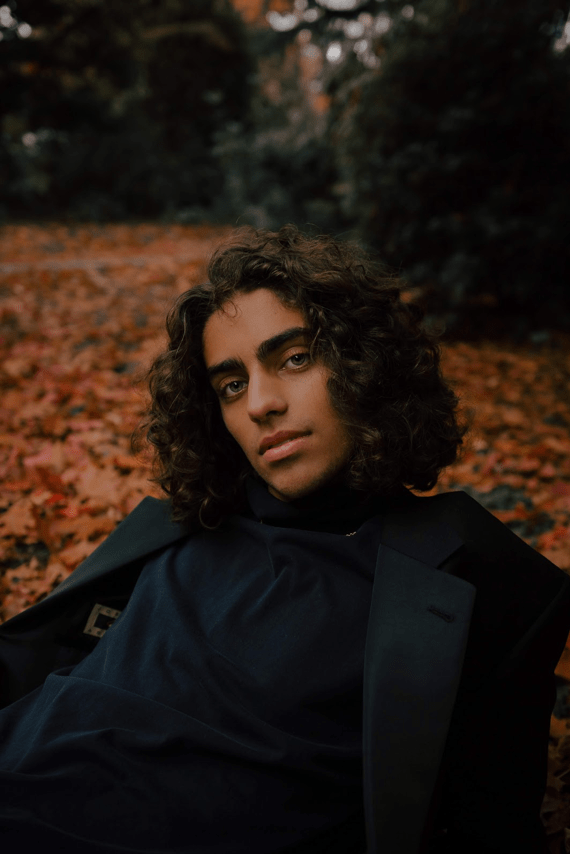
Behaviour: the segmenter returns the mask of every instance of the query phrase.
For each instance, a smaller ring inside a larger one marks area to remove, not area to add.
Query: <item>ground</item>
[[[0,228],[0,385],[3,393],[0,414],[0,499],[1,617],[4,621],[45,596],[83,560],[146,495],[160,494],[148,481],[148,460],[131,456],[129,438],[145,407],[144,369],[165,344],[164,317],[175,296],[204,279],[207,255],[230,228],[156,225],[53,226],[11,225]],[[444,473],[435,491],[466,489],[526,541],[568,573],[570,566],[570,338],[552,333],[523,346],[507,342],[449,343],[443,347],[443,371],[453,382],[471,430],[462,459]],[[554,852],[564,839],[570,852],[570,650],[568,646],[557,668],[559,696],[552,720],[548,787],[542,812]]]

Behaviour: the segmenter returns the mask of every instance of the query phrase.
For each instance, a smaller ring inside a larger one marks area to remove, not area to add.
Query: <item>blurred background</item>
[[[100,222],[148,221],[185,224],[249,224],[276,228],[286,222],[357,238],[408,279],[411,290],[426,299],[430,312],[443,317],[449,330],[467,337],[485,331],[538,341],[553,329],[570,330],[569,270],[570,34],[569,0],[418,0],[414,4],[396,0],[113,0],[7,0],[0,7],[0,223],[29,221]]]

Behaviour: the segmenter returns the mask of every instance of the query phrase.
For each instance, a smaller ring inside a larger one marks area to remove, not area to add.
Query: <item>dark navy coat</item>
[[[363,730],[364,799],[368,854],[506,854],[542,854],[546,849],[538,812],[544,792],[550,715],[555,699],[554,670],[570,629],[570,578],[532,549],[463,492],[418,499],[406,492],[382,515],[364,663]],[[78,664],[92,651],[116,614],[125,607],[147,560],[194,532],[170,521],[168,504],[148,497],[120,524],[107,540],[44,600],[0,626],[0,705],[6,706],[27,695],[55,671]],[[349,846],[346,854],[361,854]]]

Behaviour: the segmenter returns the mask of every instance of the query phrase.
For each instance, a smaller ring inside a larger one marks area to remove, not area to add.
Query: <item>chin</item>
[[[300,487],[281,487],[273,484],[273,483],[266,481],[270,493],[275,497],[283,501],[288,502],[297,500],[310,494],[316,489],[311,485]]]
[[[336,468],[332,471],[326,471],[303,477],[280,478],[264,479],[271,494],[281,500],[287,502],[301,499],[313,493],[339,477],[339,472]]]

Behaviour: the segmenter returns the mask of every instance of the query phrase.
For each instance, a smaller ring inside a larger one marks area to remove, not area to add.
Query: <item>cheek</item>
[[[331,408],[330,396],[327,385],[329,377],[329,373],[324,367],[320,366],[312,374],[309,381],[305,385],[303,389],[303,393],[305,397],[312,401],[314,406],[318,405],[321,411]]]

